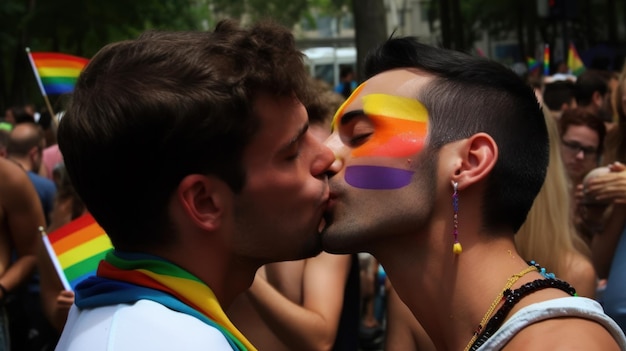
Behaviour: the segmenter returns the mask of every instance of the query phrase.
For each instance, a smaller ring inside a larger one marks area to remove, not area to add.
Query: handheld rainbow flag
[[[544,60],[543,64],[544,70],[544,76],[549,76],[550,74],[550,51],[549,44],[545,44],[544,51]]]
[[[56,115],[48,98],[48,94],[60,94],[72,92],[76,83],[78,76],[89,60],[79,57],[60,53],[42,52],[31,53],[30,48],[25,48],[40,90],[49,111],[51,115]]]
[[[40,227],[44,244],[59,276],[66,290],[73,290],[77,284],[90,276],[95,275],[99,263],[112,248],[111,242],[105,231],[101,228],[90,214],[86,214],[69,223],[56,230],[48,235]]]
[[[577,77],[581,75],[586,69],[573,43],[570,42],[568,52],[568,62],[567,60],[568,67],[571,73]]]
[[[73,91],[78,77],[84,66],[88,63],[88,59],[83,58],[66,54],[49,52],[31,52],[29,48],[26,48],[27,53],[32,67],[43,95],[54,95],[68,93]]]
[[[540,63],[536,59],[531,57],[527,57],[527,61],[528,71],[530,72],[534,71],[540,67]]]

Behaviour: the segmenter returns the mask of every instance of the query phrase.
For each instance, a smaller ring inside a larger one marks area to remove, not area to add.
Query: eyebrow
[[[357,117],[362,116],[365,114],[363,110],[353,110],[355,111],[350,111],[346,113],[341,117],[340,122],[341,125],[345,125],[349,123],[350,123],[350,121]]]
[[[287,150],[295,144],[305,135],[309,128],[309,123],[307,122],[300,128],[295,136],[287,142],[284,146],[280,148],[281,152]]]

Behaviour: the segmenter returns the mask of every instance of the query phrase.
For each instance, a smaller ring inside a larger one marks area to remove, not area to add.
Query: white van
[[[331,47],[316,47],[303,50],[305,57],[305,63],[309,69],[311,76],[324,80],[334,87],[339,83],[339,77],[340,67],[345,66],[352,66],[354,71],[356,72],[356,48],[352,47],[341,47],[337,48]]]

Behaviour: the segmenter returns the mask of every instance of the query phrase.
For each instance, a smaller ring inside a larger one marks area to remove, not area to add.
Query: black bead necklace
[[[507,289],[503,294],[505,302],[489,321],[482,332],[472,345],[470,350],[476,350],[490,338],[500,327],[503,323],[506,317],[513,307],[524,297],[534,292],[549,288],[554,288],[562,290],[573,296],[577,296],[575,289],[566,282],[553,278],[548,278],[544,279],[538,279],[532,282],[527,283],[515,290]]]

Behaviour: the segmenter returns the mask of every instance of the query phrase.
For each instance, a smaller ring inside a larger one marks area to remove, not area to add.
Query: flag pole
[[[36,78],[39,88],[44,99],[49,112],[53,119],[54,121],[54,118],[55,114],[51,104],[43,86],[43,85],[35,64],[29,47],[26,47],[26,52],[34,74]]]
[[[48,238],[47,234],[42,226],[39,226],[39,230],[41,234],[46,250],[53,264],[58,276],[62,283],[65,290],[72,291],[72,289],[59,262],[55,252]]]

